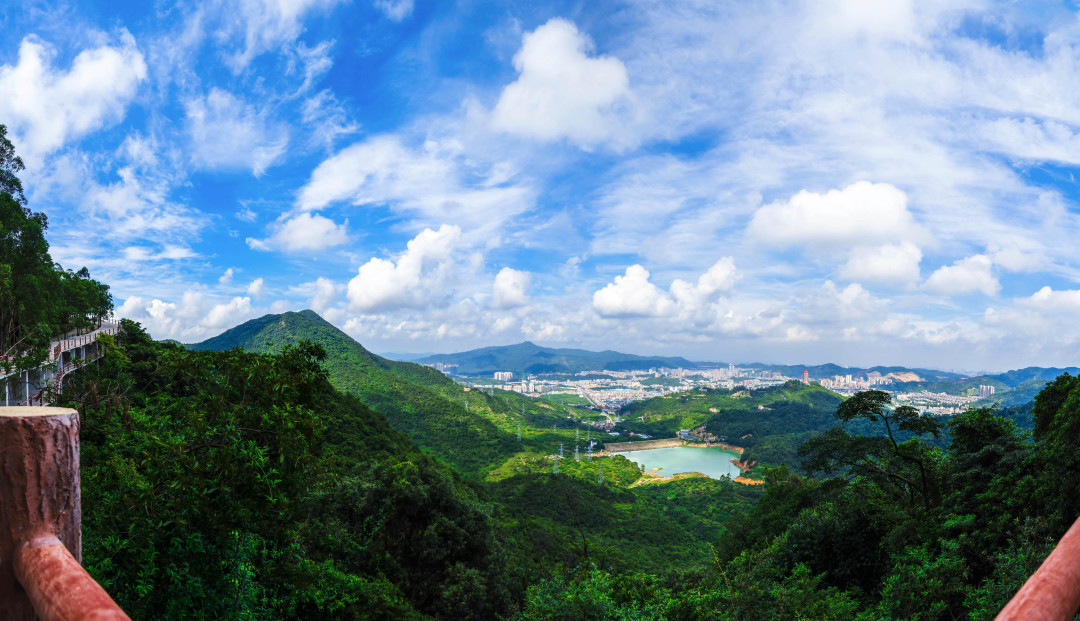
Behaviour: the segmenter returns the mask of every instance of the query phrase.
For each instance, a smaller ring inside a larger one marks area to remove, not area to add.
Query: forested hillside
[[[323,363],[332,385],[340,391],[356,395],[367,405],[385,414],[393,427],[404,433],[417,444],[463,471],[472,472],[492,463],[499,463],[520,449],[512,436],[478,413],[467,410],[462,401],[454,398],[463,394],[460,388],[438,371],[416,364],[391,361],[373,354],[311,310],[266,316],[252,320],[206,341],[188,346],[194,350],[227,350],[235,347],[254,352],[274,352],[306,340],[321,346],[329,353]]]

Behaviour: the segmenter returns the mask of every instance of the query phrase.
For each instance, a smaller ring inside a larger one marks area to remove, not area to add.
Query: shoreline
[[[722,442],[715,443],[689,442],[679,438],[668,438],[670,439],[646,440],[638,442],[629,442],[609,443],[605,444],[605,451],[611,454],[642,450],[648,450],[662,448],[671,448],[684,446],[695,448],[718,448],[736,453],[741,456],[744,452],[745,448]]]

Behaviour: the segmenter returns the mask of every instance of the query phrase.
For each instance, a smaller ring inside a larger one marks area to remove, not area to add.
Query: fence
[[[0,620],[131,621],[128,617],[81,566],[81,495],[79,461],[79,416],[74,409],[42,407],[0,407]]]

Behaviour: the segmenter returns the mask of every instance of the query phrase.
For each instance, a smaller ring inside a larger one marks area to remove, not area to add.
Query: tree
[[[16,174],[25,169],[23,162],[14,152],[14,145],[6,138],[7,127],[0,123],[0,193],[5,193],[9,195],[20,205],[25,205],[26,201],[21,182]]]
[[[857,393],[838,406],[835,417],[845,424],[860,418],[884,424],[885,437],[852,436],[843,427],[838,426],[807,442],[799,450],[799,456],[807,458],[804,467],[808,472],[823,472],[827,474],[847,469],[853,472],[882,477],[903,484],[913,498],[917,494],[921,495],[925,508],[929,512],[932,502],[927,469],[928,447],[915,439],[902,443],[897,440],[896,433],[907,432],[916,435],[930,434],[938,438],[943,424],[936,418],[922,415],[912,406],[901,406],[890,410],[891,395],[883,391],[871,390]]]
[[[53,262],[45,236],[49,224],[45,214],[32,211],[27,207],[21,182],[16,175],[24,166],[6,135],[6,128],[0,124],[0,370],[6,371],[36,368],[46,359],[51,338],[67,330],[89,328],[112,311],[112,298],[108,286],[91,279],[85,268],[75,272],[65,270]]]

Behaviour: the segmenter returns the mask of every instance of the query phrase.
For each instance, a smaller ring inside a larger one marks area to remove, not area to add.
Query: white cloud
[[[860,181],[842,189],[820,194],[802,190],[787,200],[770,203],[757,210],[747,229],[749,235],[769,243],[782,246],[791,245],[858,244],[911,239],[921,237],[921,232],[908,208],[906,193],[889,184]]]
[[[996,296],[1002,286],[992,272],[993,263],[987,255],[978,254],[956,261],[952,266],[944,266],[935,271],[926,281],[925,287],[933,292],[945,295],[953,295],[970,293],[978,291],[988,296]]]
[[[922,258],[922,252],[917,246],[909,242],[903,242],[899,244],[888,244],[877,246],[861,246],[852,250],[849,260],[839,269],[840,278],[851,281],[894,283],[911,283],[920,279],[920,262]]]
[[[396,136],[384,135],[373,137],[345,148],[320,164],[298,195],[297,206],[304,210],[319,209],[337,202],[349,201],[356,205],[386,205],[419,218],[419,223],[431,226],[447,222],[461,223],[473,230],[488,231],[531,206],[532,192],[524,186],[508,184],[497,167],[475,166],[471,161],[461,161],[460,145],[426,142],[421,149],[410,149]],[[465,177],[473,178],[467,185]]]
[[[1080,133],[1063,123],[1050,120],[1043,122],[1028,117],[1021,120],[1010,118],[999,118],[984,124],[980,132],[992,150],[1007,154],[1014,158],[1039,162],[1053,161],[1068,164],[1080,164]]]
[[[718,261],[699,277],[695,285],[679,279],[674,280],[669,288],[672,296],[682,308],[692,311],[700,309],[710,303],[715,301],[714,297],[717,293],[730,290],[738,278],[737,271],[732,257],[724,257]]]
[[[66,72],[51,65],[57,51],[37,37],[29,36],[21,41],[17,65],[0,66],[0,92],[5,93],[0,99],[0,117],[15,137],[14,141],[23,157],[32,164],[46,155],[95,130],[108,126],[121,120],[139,85],[147,76],[147,65],[131,34],[126,31],[121,31],[119,45],[113,46],[105,45],[79,52]]]
[[[322,315],[337,303],[338,297],[338,286],[332,280],[321,277],[315,281],[315,293],[310,299],[308,303],[309,307],[317,313]]]
[[[302,213],[271,226],[273,232],[269,238],[262,240],[247,237],[246,243],[254,249],[263,251],[276,249],[288,252],[314,251],[327,249],[344,244],[347,240],[347,222],[340,225],[329,219],[318,214]]]
[[[393,21],[400,22],[412,13],[414,6],[414,0],[375,0],[375,7],[385,14],[387,18]]]
[[[373,258],[359,268],[356,276],[348,282],[347,295],[350,311],[374,312],[398,308],[422,308],[446,299],[453,287],[455,266],[452,256],[462,237],[461,229],[457,226],[443,225],[436,231],[427,228],[407,243],[407,249],[393,260]]]
[[[526,293],[531,280],[531,274],[527,272],[505,267],[499,271],[494,280],[492,294],[492,307],[500,309],[512,308],[522,306],[528,303],[529,299]]]
[[[196,290],[186,290],[178,303],[136,296],[129,297],[114,311],[117,317],[131,319],[140,322],[155,339],[174,339],[189,343],[205,339],[251,318],[255,311],[249,297],[234,297],[226,301],[219,302]]]
[[[252,297],[259,298],[265,295],[264,279],[260,277],[251,282],[247,288],[247,294]]]
[[[649,281],[650,274],[643,266],[635,264],[628,267],[623,276],[616,276],[613,282],[594,293],[592,300],[593,307],[602,317],[656,317],[669,314],[674,308],[674,303],[666,293]]]
[[[349,116],[344,107],[337,99],[330,90],[326,89],[304,100],[301,110],[301,121],[311,128],[309,142],[330,149],[338,138],[355,133],[360,129],[360,125],[349,120]]]
[[[243,205],[240,210],[236,212],[235,217],[240,220],[246,222],[253,223],[258,219],[258,214],[247,206]]]
[[[239,324],[238,318],[248,318],[251,314],[250,297],[234,297],[227,303],[214,305],[199,324],[211,331],[222,329],[227,326]]]
[[[626,67],[618,58],[607,56],[589,57],[593,43],[568,20],[555,18],[523,37],[522,47],[513,60],[515,68],[520,74],[516,81],[505,87],[491,116],[494,129],[545,141],[568,139],[585,147],[609,142],[617,146],[626,146],[633,137],[627,130],[627,116],[631,95]]]
[[[1044,286],[1030,297],[1017,300],[1021,305],[1044,312],[1055,312],[1068,314],[1080,312],[1080,290],[1055,290],[1048,286]]]
[[[204,97],[189,100],[185,103],[187,127],[192,142],[191,154],[193,162],[204,168],[221,169],[250,168],[255,176],[261,176],[267,168],[277,162],[284,152],[288,143],[288,133],[285,128],[270,121],[268,112],[257,110],[254,106],[246,104],[230,93],[215,87]]]
[[[234,274],[233,268],[228,268],[219,279],[219,283],[224,284],[228,284],[232,281]]]
[[[227,47],[236,50],[225,57],[226,63],[237,73],[245,69],[255,57],[265,52],[283,48],[297,38],[303,31],[302,21],[307,14],[319,11],[327,12],[342,0],[232,0],[220,3],[218,7],[226,26],[216,36]],[[233,45],[238,38],[242,38],[242,45]]]

